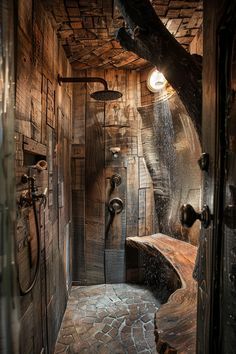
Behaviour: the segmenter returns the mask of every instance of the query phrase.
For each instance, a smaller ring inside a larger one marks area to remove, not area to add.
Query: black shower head
[[[86,82],[86,83],[93,82],[98,82],[104,85],[104,90],[102,90],[94,92],[90,95],[93,99],[97,100],[102,101],[116,100],[122,97],[122,93],[118,92],[120,91],[108,90],[108,88],[107,81],[102,78],[96,77],[78,77],[74,78],[70,77],[62,77],[58,74],[58,82],[61,86],[61,83],[65,82],[69,83],[73,83]]]
[[[122,93],[118,91],[110,90],[100,90],[102,91],[98,91],[94,92],[91,94],[90,95],[93,99],[101,101],[105,101],[116,100],[122,97]]]

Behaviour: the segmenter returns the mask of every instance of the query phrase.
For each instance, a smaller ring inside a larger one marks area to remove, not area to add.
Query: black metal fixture
[[[180,211],[180,221],[183,226],[189,228],[193,225],[196,220],[200,220],[202,224],[203,227],[206,228],[210,225],[211,219],[212,218],[210,212],[209,207],[206,205],[203,206],[203,210],[199,213],[195,211],[193,207],[189,204],[185,204],[181,206]]]
[[[115,217],[115,215],[120,214],[123,210],[124,206],[124,202],[119,198],[116,197],[111,199],[108,204],[108,210],[110,214],[109,222],[108,223],[106,227],[105,234],[105,239],[109,238],[108,237],[109,231]]]
[[[38,217],[37,207],[36,202],[39,201],[39,209],[42,205],[46,206],[47,197],[47,188],[45,188],[44,192],[39,194],[37,193],[38,189],[36,186],[36,181],[35,177],[30,176],[26,174],[23,174],[21,180],[22,184],[28,183],[28,191],[26,194],[22,194],[19,201],[19,208],[28,207],[33,207],[33,211],[34,215],[36,232],[37,246],[37,258],[33,278],[28,286],[24,289],[21,284],[20,280],[19,269],[19,264],[17,264],[17,273],[18,283],[21,295],[25,295],[32,291],[36,283],[39,272],[40,266],[40,254],[41,250],[40,233],[40,227]],[[33,166],[29,168],[38,168],[40,171],[47,168],[47,164],[45,160],[41,160],[38,166]],[[30,257],[30,266],[33,267],[33,263]],[[30,237],[28,241],[30,247]]]
[[[208,171],[209,165],[209,154],[204,152],[203,154],[202,152],[202,154],[198,161],[199,166],[202,171]]]
[[[124,203],[121,199],[116,197],[117,198],[113,198],[109,201],[108,205],[108,209],[111,214],[117,214],[121,213],[124,207]]]
[[[109,90],[107,82],[103,78],[95,77],[62,77],[58,74],[58,82],[60,86],[62,82],[63,83],[83,83],[96,82],[100,83],[104,85],[104,90],[102,90],[94,92],[90,95],[93,99],[101,101],[105,101],[116,100],[122,97],[122,93],[118,91],[113,90]]]
[[[121,184],[122,180],[120,175],[119,174],[116,174],[112,175],[110,179],[110,183],[112,188],[113,189]]]

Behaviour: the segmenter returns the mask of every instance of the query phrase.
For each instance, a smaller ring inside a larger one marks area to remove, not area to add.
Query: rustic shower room
[[[134,354],[138,353],[181,354],[234,354],[236,345],[236,284],[235,280],[236,258],[236,177],[236,51],[235,47],[236,1],[220,0],[1,0],[0,5],[0,296],[0,354]]]

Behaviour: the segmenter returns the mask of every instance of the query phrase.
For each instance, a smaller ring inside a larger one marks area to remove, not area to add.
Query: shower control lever
[[[112,175],[110,179],[110,183],[112,188],[113,189],[121,184],[122,180],[120,175],[119,174],[116,174]]]
[[[114,215],[117,214],[121,213],[124,207],[124,205],[123,201],[119,198],[112,198],[109,202],[108,207],[108,211],[109,209],[110,213]]]
[[[202,224],[203,227],[206,228],[210,225],[211,220],[211,216],[209,208],[207,205],[204,205],[202,211],[198,213],[194,209],[190,204],[185,204],[181,206],[180,211],[180,221],[182,225],[183,226],[189,228],[193,225],[196,220],[200,220]]]

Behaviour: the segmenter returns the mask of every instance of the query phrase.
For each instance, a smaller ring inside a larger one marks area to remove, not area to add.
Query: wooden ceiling
[[[123,50],[120,45],[115,39],[117,30],[124,25],[124,21],[116,5],[116,1],[110,0],[52,0],[50,1],[45,1],[56,23],[58,36],[70,62],[75,69],[82,69],[98,67],[105,69],[109,68],[138,69],[145,67],[148,63],[134,54]],[[168,29],[187,50],[190,43],[202,24],[203,6],[202,1],[192,0],[179,1],[173,0],[153,0],[152,3],[157,13]]]

